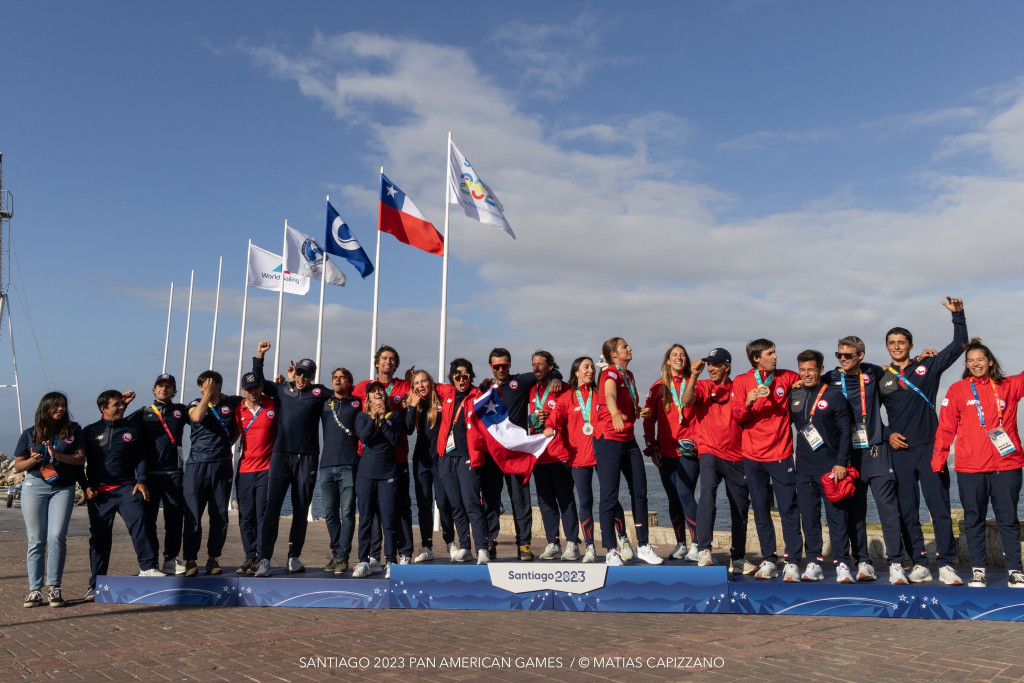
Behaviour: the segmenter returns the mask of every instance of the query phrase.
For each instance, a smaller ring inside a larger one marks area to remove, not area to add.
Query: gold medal
[[[758,396],[763,397],[768,397],[770,394],[770,388],[766,385],[763,384],[759,385],[757,390]]]

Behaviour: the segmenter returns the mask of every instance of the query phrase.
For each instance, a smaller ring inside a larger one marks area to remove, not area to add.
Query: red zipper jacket
[[[789,415],[788,398],[789,390],[800,377],[797,373],[787,370],[776,370],[769,386],[770,392],[766,397],[759,396],[749,408],[745,403],[749,392],[759,386],[754,376],[755,368],[734,379],[730,401],[733,414],[742,429],[742,454],[744,458],[761,462],[776,462],[792,456],[793,452],[792,432]]]
[[[963,379],[951,385],[941,405],[931,464],[933,471],[940,471],[947,462],[951,446],[955,438],[954,468],[956,472],[975,473],[1014,470],[1024,467],[1024,454],[1017,428],[1017,406],[1024,394],[1024,375],[1016,375],[1006,378],[994,388],[998,391],[1002,412],[1001,425],[1016,448],[1015,452],[1001,457],[987,433],[1001,424],[992,383],[988,378],[974,379],[975,388],[980,399],[986,425],[982,428],[970,379]]]
[[[740,426],[732,412],[730,397],[733,390],[733,381],[718,385],[709,379],[698,380],[695,389],[695,401],[692,407],[693,411],[694,432],[699,454],[710,453],[721,459],[734,462],[742,461],[742,431]]]
[[[663,400],[662,380],[658,379],[651,387],[647,395],[645,406],[651,410],[651,416],[643,420],[644,441],[648,445],[655,444],[661,457],[681,457],[677,447],[678,441],[684,439],[696,441],[693,417],[694,411],[692,407],[683,409],[681,421],[679,409],[671,398],[667,409]],[[677,392],[681,399],[684,388],[682,377],[674,377],[673,381]]]
[[[545,426],[555,431],[555,436],[549,448],[549,452],[564,449],[568,456],[567,460],[572,467],[590,467],[596,465],[593,447],[593,435],[583,435],[583,429],[586,422],[574,390],[570,387],[559,396],[555,407],[546,420]],[[591,393],[590,387],[580,387],[584,408]],[[591,402],[591,413],[593,413],[593,402]]]

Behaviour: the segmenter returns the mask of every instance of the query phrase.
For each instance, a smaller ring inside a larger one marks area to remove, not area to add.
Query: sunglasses
[[[295,369],[294,372],[295,376],[299,376],[308,378],[312,378],[315,373],[311,372],[301,369]]]
[[[511,364],[509,363],[496,363],[491,365],[492,369],[509,369]]]
[[[835,357],[840,360],[851,360],[857,357],[857,353],[850,353],[836,352]]]
[[[462,379],[469,379],[470,375],[467,373],[456,373],[453,375],[453,379],[457,380]]]

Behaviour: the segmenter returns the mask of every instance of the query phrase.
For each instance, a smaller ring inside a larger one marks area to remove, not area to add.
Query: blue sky
[[[547,347],[564,366],[615,334],[633,343],[638,380],[649,383],[669,342],[682,341],[695,355],[724,344],[738,357],[750,337],[772,337],[787,365],[808,345],[831,353],[837,337],[856,333],[868,341],[868,360],[885,360],[881,336],[895,323],[914,329],[922,347],[945,344],[951,333],[940,295],[964,296],[971,332],[985,338],[1013,372],[1023,369],[1024,339],[1015,313],[1024,299],[1016,254],[1024,245],[1024,59],[1018,32],[1024,10],[1017,4],[751,2],[648,3],[639,11],[599,4],[531,2],[464,8],[449,16],[430,3],[174,3],[7,3],[2,10],[0,136],[6,186],[15,196],[14,320],[26,420],[48,386],[17,294],[27,299],[38,344],[55,387],[69,392],[76,420],[95,420],[94,396],[108,386],[148,393],[162,358],[169,283],[176,282],[169,369],[180,376],[189,271],[197,270],[185,399],[197,395],[193,377],[209,364],[217,258],[225,258],[215,366],[233,381],[237,362],[246,241],[278,252],[284,219],[303,232],[322,235],[326,193],[369,252],[374,248],[379,166],[441,227],[446,137],[448,130],[504,204],[518,241],[453,213],[448,358],[465,354],[482,372],[491,346],[509,346],[517,369],[526,372],[532,350]],[[399,347],[403,362],[436,371],[441,260],[384,238],[382,260],[380,341]],[[324,363],[367,376],[373,285],[346,266],[347,288],[329,288]],[[314,355],[316,289],[309,297],[286,299],[283,358]],[[275,335],[276,295],[252,292],[246,346]],[[17,430],[12,392],[0,394],[0,449]],[[0,384],[11,376],[6,324],[0,335]]]

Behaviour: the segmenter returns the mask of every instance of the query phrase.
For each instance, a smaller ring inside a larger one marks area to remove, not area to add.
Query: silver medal
[[[589,423],[585,423],[582,429],[582,433],[587,436],[591,436],[594,431],[593,426]]]

